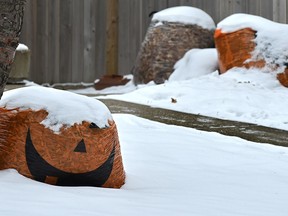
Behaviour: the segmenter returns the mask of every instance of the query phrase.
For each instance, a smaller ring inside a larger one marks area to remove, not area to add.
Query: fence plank
[[[261,16],[271,20],[273,20],[273,1],[271,0],[263,0],[261,1],[260,2],[260,11],[259,16]],[[250,0],[250,2],[251,4],[253,0]]]
[[[47,49],[48,53],[47,60],[48,63],[47,68],[47,73],[45,81],[46,82],[48,83],[59,82],[59,73],[60,75],[59,68],[59,39],[58,41],[59,35],[59,16],[60,10],[59,1],[55,0],[52,0],[48,1],[48,8],[47,6],[48,14],[48,45]]]
[[[59,82],[70,82],[72,79],[72,16],[73,18],[72,11],[72,0],[61,0],[60,3],[60,33],[59,62]]]
[[[106,58],[105,54],[106,34],[105,36],[106,28],[106,16],[105,12],[106,4],[107,4],[106,0],[97,0],[95,6],[96,7],[94,11],[92,9],[91,13],[94,13],[94,16],[96,20],[94,28],[95,31],[93,35],[95,41],[93,49],[95,49],[95,58],[90,60],[95,61],[95,68],[93,68],[90,72],[90,76],[87,76],[87,78],[85,78],[85,82],[89,82],[89,80],[93,80],[92,81],[106,73],[106,71],[105,58]]]
[[[84,12],[85,10],[84,17],[84,69],[85,73],[83,75],[85,78],[89,76],[89,74],[93,69],[93,64],[96,62],[91,59],[95,59],[95,53],[93,49],[95,44],[94,43],[92,35],[93,35],[93,29],[95,29],[94,25],[95,27],[94,20],[90,17],[93,17],[93,14],[91,14],[91,8],[94,8],[92,0],[88,0],[84,1]]]
[[[138,51],[142,42],[141,38],[140,33],[139,23],[141,23],[141,19],[139,15],[139,10],[141,2],[139,1],[132,1],[129,7],[130,21],[131,19],[129,32],[130,48],[130,55],[128,60],[127,65],[129,65],[127,69],[126,68],[126,73],[129,73],[131,70],[134,64],[133,64],[135,60],[138,53]]]
[[[201,1],[202,3],[201,7],[198,8],[200,8],[204,11],[211,16],[215,23],[216,26],[219,21],[220,21],[220,17],[218,15],[217,11],[215,10],[217,3],[217,1],[214,1],[205,0]],[[197,8],[197,5],[196,6]]]
[[[273,0],[273,20],[277,22],[284,23],[286,23],[286,9],[287,7],[286,2],[287,4],[286,0]]]
[[[36,24],[37,16],[36,11],[37,13],[36,2],[34,1],[27,1],[25,9],[23,24],[22,31],[20,37],[20,43],[23,43],[28,46],[31,51],[32,55],[31,54],[30,72],[29,77],[35,77],[33,72],[38,70],[36,68],[35,60],[37,57],[34,50],[36,42],[36,35],[37,37],[36,30]]]
[[[108,0],[107,2],[106,15],[106,65],[106,74],[109,75],[116,75],[118,71],[118,7],[118,0]]]
[[[252,4],[251,1],[248,1],[248,5],[247,12],[249,14],[256,15],[260,15],[261,5],[261,1],[263,0],[254,0]]]
[[[36,47],[37,65],[38,72],[36,77],[36,81],[42,79],[47,80],[48,78],[48,63],[47,59],[48,55],[48,24],[48,14],[47,7],[48,3],[47,0],[43,0],[37,4],[37,20],[36,35],[37,33],[36,41],[40,45]]]
[[[127,6],[129,6],[129,4],[130,0],[120,0],[119,3],[119,62],[118,71],[121,75],[122,73],[126,74],[129,73],[131,63],[127,66],[126,62],[130,60],[130,36],[129,38],[130,30],[130,10],[127,10]],[[134,9],[137,10],[137,8]]]
[[[71,82],[78,82],[83,79],[84,63],[84,33],[83,35],[84,29],[84,12],[83,14],[84,8],[84,1],[73,1],[72,8],[72,15],[73,13],[72,22],[72,45],[71,49],[72,53],[72,63],[71,70],[72,68],[71,78]]]

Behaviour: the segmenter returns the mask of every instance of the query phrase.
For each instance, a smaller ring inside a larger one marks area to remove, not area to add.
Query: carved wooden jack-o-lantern
[[[120,188],[124,183],[125,177],[117,131],[115,123],[112,119],[108,119],[106,126],[99,127],[95,122],[84,120],[69,126],[64,125],[56,132],[42,123],[49,117],[49,112],[43,109],[37,110],[15,108],[17,109],[10,109],[3,107],[0,110],[0,169],[14,168],[21,174],[27,177],[46,183],[64,186],[98,186]]]

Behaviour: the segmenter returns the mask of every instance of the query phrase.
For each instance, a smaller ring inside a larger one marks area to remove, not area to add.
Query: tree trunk
[[[13,62],[16,49],[18,45],[19,39],[20,34],[22,27],[24,12],[24,7],[27,0],[1,0],[0,3],[0,99],[1,99],[6,83],[8,79],[11,68]]]

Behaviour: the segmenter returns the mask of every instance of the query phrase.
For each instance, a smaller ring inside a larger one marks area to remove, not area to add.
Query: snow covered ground
[[[225,74],[219,75],[218,71],[198,69],[190,70],[190,68],[198,68],[190,62],[185,62],[183,58],[178,66],[181,71],[188,74],[179,73],[179,77],[170,75],[172,79],[161,85],[156,85],[152,83],[135,87],[130,81],[126,86],[109,88],[105,89],[105,93],[110,95],[96,97],[99,98],[108,98],[138,103],[154,107],[159,107],[188,113],[199,114],[223,119],[247,122],[261,125],[281,129],[288,130],[288,88],[282,86],[277,79],[275,73],[266,72],[256,69],[249,70],[237,68],[231,70]],[[97,94],[102,93],[92,88],[84,90],[74,90],[74,92],[85,94]],[[211,63],[214,59],[214,53],[210,52],[211,55],[206,55],[205,61],[209,61],[211,65],[206,68],[213,68]],[[198,73],[192,74],[186,73],[196,71],[204,73],[202,74]],[[177,103],[172,103],[171,98],[177,99]],[[126,93],[118,95],[117,90]],[[200,65],[204,65],[197,59]],[[176,68],[175,74],[179,72]]]
[[[163,124],[143,119],[131,115],[118,114],[113,115],[118,127],[123,158],[127,176],[126,183],[121,189],[109,189],[86,187],[58,187],[36,182],[21,176],[13,170],[0,171],[0,214],[7,216],[25,215],[36,216],[67,215],[71,216],[88,215],[120,215],[126,216],[131,215],[170,215],[229,216],[233,215],[258,216],[286,216],[288,212],[288,207],[286,202],[288,198],[288,174],[287,170],[288,158],[288,149],[286,148],[249,142],[235,137],[227,137],[219,134],[200,131],[187,128]]]

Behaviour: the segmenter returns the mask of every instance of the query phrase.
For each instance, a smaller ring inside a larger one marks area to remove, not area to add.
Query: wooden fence
[[[43,83],[92,82],[106,73],[105,69],[106,7],[106,0],[27,0],[23,29],[20,42],[26,44],[31,50],[32,55],[31,57],[30,80],[39,83]],[[129,74],[134,63],[137,54],[150,22],[150,18],[148,16],[151,11],[160,10],[173,6],[184,5],[197,7],[208,13],[214,20],[217,23],[231,14],[240,12],[258,15],[278,22],[287,23],[287,12],[288,0],[119,0],[119,25],[118,74]]]

